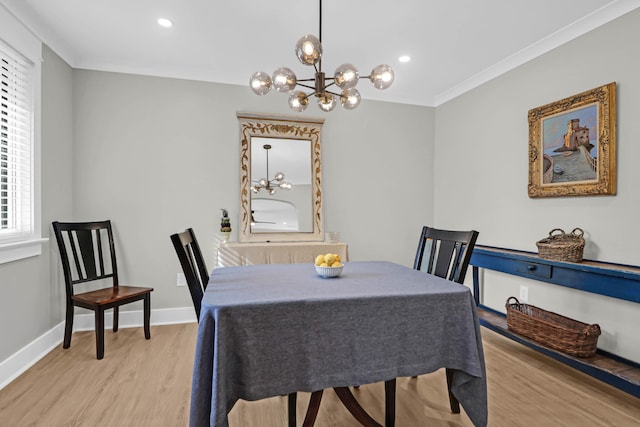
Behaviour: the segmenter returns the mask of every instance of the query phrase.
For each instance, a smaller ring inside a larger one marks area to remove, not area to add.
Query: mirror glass
[[[251,157],[251,169],[250,173],[251,189],[251,216],[250,229],[252,233],[267,232],[313,232],[311,163],[311,141],[302,139],[288,139],[257,137],[253,136],[250,141]]]
[[[291,241],[322,241],[322,198],[320,149],[321,129],[324,119],[283,116],[271,116],[249,113],[237,113],[240,124],[241,156],[241,197],[239,242]]]

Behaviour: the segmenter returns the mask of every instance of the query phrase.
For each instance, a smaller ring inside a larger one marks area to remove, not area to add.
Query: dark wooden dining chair
[[[198,321],[200,316],[201,302],[208,283],[209,275],[209,271],[206,266],[204,259],[194,232],[192,228],[185,229],[185,231],[173,234],[170,237],[182,268],[192,300]]]
[[[143,318],[145,339],[150,339],[150,294],[154,288],[133,286],[120,286],[118,276],[115,247],[110,220],[90,222],[60,222],[56,221],[52,223],[60,254],[64,275],[66,294],[66,315],[63,348],[68,349],[71,343],[75,306],[95,311],[96,359],[104,359],[104,311],[113,308],[113,331],[117,332],[118,328],[119,306],[137,301],[143,300]],[[102,282],[102,288],[78,293],[75,292],[75,287],[88,282]],[[110,282],[109,286],[104,286],[105,282]]]
[[[464,281],[475,243],[479,234],[476,230],[466,231],[459,231],[441,230],[424,226],[419,241],[413,268],[419,270],[462,284]],[[425,268],[423,264],[425,251],[428,253],[428,262]]]
[[[198,321],[199,322],[201,307],[201,302],[209,280],[209,271],[207,268],[194,232],[192,228],[185,229],[185,231],[173,234],[170,237],[182,268],[191,296]],[[288,395],[288,425],[291,427],[296,427],[296,405],[297,393],[292,393]]]
[[[414,263],[413,268],[463,285],[477,237],[479,233],[475,230],[463,231],[442,230],[424,226],[422,230]],[[447,368],[446,373],[448,393],[452,413],[460,413],[459,403],[451,391],[452,371]],[[427,265],[422,266],[425,260]]]

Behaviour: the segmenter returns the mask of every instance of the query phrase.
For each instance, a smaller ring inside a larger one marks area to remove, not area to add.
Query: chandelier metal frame
[[[377,65],[368,76],[360,76],[358,70],[351,64],[343,64],[338,67],[333,77],[327,77],[322,70],[322,0],[319,0],[319,37],[308,34],[299,39],[296,45],[296,55],[302,64],[314,67],[315,73],[313,78],[298,79],[293,71],[285,67],[278,68],[271,77],[267,73],[260,71],[253,74],[250,79],[250,86],[256,95],[266,95],[273,85],[278,92],[289,92],[289,107],[298,112],[304,111],[308,105],[310,97],[314,96],[318,98],[318,105],[320,109],[326,112],[332,111],[339,99],[344,108],[350,110],[354,109],[360,104],[361,98],[360,93],[355,87],[359,79],[368,78],[375,87],[382,90],[391,86],[395,77],[393,70],[388,64]],[[300,90],[294,90],[298,86],[314,91],[308,94]],[[329,89],[334,85],[342,91],[340,93]]]

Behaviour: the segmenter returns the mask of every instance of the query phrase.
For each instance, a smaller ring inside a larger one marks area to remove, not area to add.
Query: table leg
[[[351,392],[348,387],[333,387],[336,393],[344,405],[354,417],[358,421],[365,427],[384,427],[374,420],[362,407],[357,401]]]
[[[296,427],[296,417],[297,393],[292,393],[288,394],[288,427]]]
[[[319,390],[312,393],[310,399],[309,404],[305,418],[303,423],[303,427],[311,427],[314,425],[319,409],[320,403],[322,398],[323,390]]]
[[[396,390],[396,380],[395,378],[391,380],[385,381],[385,427],[395,427],[395,412]]]
[[[460,414],[460,406],[459,402],[456,398],[451,391],[452,380],[453,376],[453,370],[446,368],[446,372],[447,386],[450,403],[451,412],[455,414]]]

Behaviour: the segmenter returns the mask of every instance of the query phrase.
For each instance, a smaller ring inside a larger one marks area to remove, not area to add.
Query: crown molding
[[[557,31],[478,73],[466,80],[434,96],[434,106],[436,107],[465,93],[491,80],[516,68],[521,65],[589,32],[622,16],[640,7],[640,3],[636,0],[617,0],[597,10],[577,21]]]

